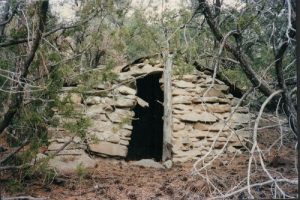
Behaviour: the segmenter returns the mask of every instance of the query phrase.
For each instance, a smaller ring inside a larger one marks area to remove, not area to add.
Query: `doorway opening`
[[[162,119],[164,110],[163,107],[163,92],[160,86],[159,80],[163,74],[160,73],[150,74],[143,78],[137,80],[137,96],[145,101],[149,103],[149,107],[142,107],[138,104],[133,110],[135,114],[134,119],[132,123],[133,127],[131,138],[128,148],[127,160],[154,159],[157,161],[162,161],[163,133],[163,119]]]

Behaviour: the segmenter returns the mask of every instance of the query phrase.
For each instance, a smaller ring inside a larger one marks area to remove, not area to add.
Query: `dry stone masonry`
[[[213,144],[213,153],[218,153],[226,143],[225,152],[239,152],[246,145],[246,141],[249,136],[248,132],[242,130],[249,123],[251,116],[246,108],[240,108],[232,116],[230,120],[226,120],[237,103],[238,99],[228,92],[230,88],[219,80],[213,80],[211,74],[199,71],[189,75],[183,75],[173,76],[172,83],[172,92],[173,128],[171,144],[172,157],[172,161],[177,162],[183,162],[199,158],[207,153]],[[100,84],[96,86],[90,91],[85,92],[85,95],[74,93],[76,88],[64,88],[61,97],[62,99],[68,96],[70,100],[74,103],[74,108],[85,116],[90,119],[91,124],[88,128],[86,138],[82,139],[78,137],[73,138],[73,142],[60,152],[56,159],[57,163],[68,160],[88,161],[92,160],[87,153],[102,157],[125,158],[127,154],[133,128],[132,123],[134,116],[133,108],[138,104],[143,107],[150,106],[147,102],[137,96],[136,83],[136,79],[145,77],[147,75],[152,74],[163,73],[163,66],[162,61],[158,59],[151,63],[148,60],[125,67],[116,67],[115,72],[119,75],[118,82],[114,84]],[[70,133],[63,128],[50,128],[49,132],[52,138],[51,143],[48,148],[48,153],[54,152],[60,149],[74,134]],[[72,121],[73,119],[62,117],[57,109],[55,117],[62,121]],[[163,88],[162,77],[160,80],[161,88]]]

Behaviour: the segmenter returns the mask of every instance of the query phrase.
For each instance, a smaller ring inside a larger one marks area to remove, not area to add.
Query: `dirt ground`
[[[237,155],[225,155],[214,161],[213,165],[208,168],[201,176],[192,173],[193,169],[193,162],[180,164],[176,164],[170,169],[158,169],[135,166],[123,161],[115,161],[100,159],[96,167],[80,174],[76,173],[67,175],[57,175],[50,185],[43,185],[42,179],[37,179],[25,181],[24,191],[12,194],[5,184],[10,177],[6,176],[0,177],[0,184],[3,196],[12,196],[29,195],[35,197],[43,197],[48,199],[59,200],[107,199],[112,200],[149,200],[194,199],[205,199],[225,193],[241,182],[245,185],[249,157],[249,153],[245,152],[243,154]],[[295,150],[295,142],[289,138],[285,138],[282,145],[278,151],[280,143],[279,141],[271,150],[265,153],[265,162],[271,174],[277,178],[285,177],[288,178],[297,178],[298,176],[295,166],[295,161],[297,157],[297,153]],[[280,136],[279,131],[275,128],[259,130],[259,136],[260,146],[264,151]],[[272,185],[265,185],[252,188],[253,194],[257,199],[271,198]],[[268,180],[266,175],[259,167],[253,172],[252,183],[262,182]],[[279,184],[287,194],[295,197],[298,193],[298,186],[289,184]],[[226,199],[245,199],[249,198],[246,190],[234,196]]]

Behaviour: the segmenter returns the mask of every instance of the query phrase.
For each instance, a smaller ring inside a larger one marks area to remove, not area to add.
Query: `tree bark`
[[[167,161],[165,160],[171,159],[171,149],[172,145],[171,145],[172,125],[172,75],[172,63],[173,55],[169,53],[165,55],[166,59],[166,63],[164,71],[163,80],[164,78],[164,114],[163,121],[164,119],[163,130],[163,146],[162,161]]]
[[[276,59],[275,65],[276,73],[277,77],[278,85],[283,91],[282,96],[283,108],[291,126],[294,132],[298,135],[297,115],[297,112],[295,107],[291,98],[290,91],[289,91],[284,78],[284,75],[282,63],[284,55],[288,47],[288,41],[286,40],[280,47],[277,52],[275,56],[275,61]],[[294,30],[288,35],[292,38],[294,38],[295,34]]]
[[[11,122],[17,111],[20,107],[23,101],[24,95],[24,89],[26,81],[30,66],[35,56],[36,52],[38,48],[43,34],[47,16],[48,5],[48,1],[41,1],[43,2],[38,2],[36,3],[40,4],[40,8],[38,12],[38,27],[35,32],[35,36],[33,42],[30,52],[27,55],[26,59],[23,64],[20,78],[20,82],[17,88],[18,93],[13,96],[11,102],[7,111],[4,115],[3,119],[0,123],[0,134],[2,134],[4,130],[8,127]]]

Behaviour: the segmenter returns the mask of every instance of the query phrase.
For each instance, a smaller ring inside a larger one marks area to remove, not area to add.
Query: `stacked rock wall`
[[[225,120],[229,115],[238,100],[228,93],[228,87],[222,82],[216,79],[212,87],[212,76],[203,72],[198,72],[192,75],[174,76],[172,80],[173,110],[172,156],[173,161],[182,162],[200,157],[209,151],[210,146],[214,143],[213,151],[217,152],[227,143],[226,151],[237,152],[245,143],[245,139],[249,136],[246,132],[238,131],[232,132],[237,129],[240,129],[248,123],[250,119],[247,109],[239,109],[225,125]],[[61,154],[68,154],[68,150],[77,151],[79,156],[85,155],[86,151],[102,157],[109,157],[124,158],[126,157],[133,127],[132,122],[134,115],[133,108],[138,104],[143,107],[148,105],[144,100],[136,96],[136,87],[135,80],[143,77],[152,73],[163,73],[163,65],[158,61],[150,64],[146,60],[142,63],[135,64],[124,72],[117,68],[116,69],[119,76],[118,82],[114,84],[100,85],[95,86],[93,90],[85,92],[84,99],[82,94],[74,93],[76,88],[64,88],[61,96],[69,98],[74,104],[74,108],[85,116],[90,119],[91,124],[87,130],[86,138],[82,139],[76,137],[76,142],[61,152]],[[72,137],[72,134],[67,132],[65,128],[49,128],[52,139],[48,151],[57,151],[64,143],[67,137]],[[61,121],[71,121],[75,119],[67,119],[60,115],[59,111],[56,111],[56,117]]]
[[[173,161],[185,161],[199,158],[209,152],[212,145],[213,145],[212,151],[209,155],[211,156],[217,153],[226,145],[224,150],[230,152],[239,152],[241,148],[246,144],[245,139],[249,138],[249,133],[238,130],[247,125],[250,120],[250,115],[246,108],[239,108],[230,118],[230,114],[238,100],[228,93],[229,87],[222,82],[218,80],[213,81],[212,76],[199,71],[197,74],[191,75],[184,75],[173,80],[172,88],[173,102],[173,133],[172,141]]]

